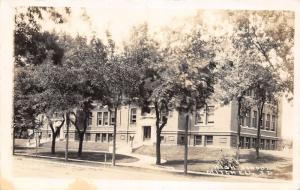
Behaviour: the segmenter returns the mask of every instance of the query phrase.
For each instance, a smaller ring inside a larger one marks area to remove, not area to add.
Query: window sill
[[[204,125],[206,124],[199,124],[201,125],[197,124],[193,126],[195,127],[214,127],[214,124],[212,123],[208,124]]]
[[[261,129],[261,131],[270,132],[274,132],[275,134],[275,131],[263,129]]]
[[[240,126],[243,128],[255,130],[257,130],[257,128],[245,126]],[[261,129],[261,131],[273,132],[277,132],[276,131],[272,130]]]
[[[141,116],[141,119],[151,119],[155,118],[155,116]]]
[[[253,129],[257,129],[257,128],[246,126],[240,126],[243,128]]]

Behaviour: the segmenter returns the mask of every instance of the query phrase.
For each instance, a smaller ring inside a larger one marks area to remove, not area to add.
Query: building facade
[[[90,116],[85,136],[85,141],[89,141],[103,143],[111,143],[113,138],[113,125],[116,121],[117,127],[117,131],[116,140],[118,145],[128,145],[132,147],[138,147],[144,145],[150,145],[155,144],[156,139],[155,112],[154,108],[150,109],[150,113],[143,113],[141,108],[134,105],[130,105],[122,106],[118,111],[116,119],[114,112],[110,112],[106,106],[96,105]],[[214,105],[207,105],[204,109],[196,111],[190,118],[190,123],[188,131],[188,142],[190,146],[221,147],[227,148],[236,147],[237,125],[237,103],[233,100],[228,106],[218,107]],[[261,149],[273,150],[277,149],[277,145],[281,137],[280,115],[279,106],[266,103],[263,113],[261,132]],[[185,118],[186,114],[173,110],[168,114],[168,121],[161,134],[161,144],[170,145],[181,145],[184,141],[184,134]],[[258,124],[258,110],[254,108],[248,112],[244,118],[241,118],[241,148],[255,148]],[[51,138],[51,130],[45,125],[42,130],[42,138]],[[78,138],[75,127],[71,125],[69,139],[72,140],[78,140]],[[66,132],[66,127],[64,126],[58,138],[64,140]],[[61,122],[57,119],[57,125]]]

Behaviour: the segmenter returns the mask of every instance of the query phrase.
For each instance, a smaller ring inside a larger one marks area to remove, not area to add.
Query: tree
[[[75,120],[69,120],[75,127],[79,138],[78,157],[80,157],[82,153],[82,148],[84,137],[85,132],[88,126],[88,120],[90,116],[90,112],[93,107],[93,101],[97,101],[102,102],[106,96],[107,92],[105,91],[106,85],[104,77],[105,68],[105,64],[107,61],[107,54],[105,46],[100,39],[92,38],[90,42],[87,42],[86,38],[77,36],[75,39],[65,36],[63,40],[66,44],[65,49],[66,49],[64,58],[63,59],[63,63],[67,69],[66,71],[70,76],[74,76],[77,78],[71,82],[72,86],[71,93],[72,91],[72,96],[76,96],[78,100],[76,110],[71,112],[71,114]]]
[[[68,17],[71,13],[71,9],[67,8],[41,7],[31,7],[25,8],[16,8],[15,20],[14,41],[14,57],[16,66],[35,65],[41,64],[47,56],[47,51],[51,50],[54,52],[51,59],[53,60],[54,64],[59,64],[61,59],[63,55],[63,49],[59,47],[56,42],[57,38],[50,33],[42,31],[41,21],[42,22],[47,19],[57,24],[61,24],[67,22]]]
[[[172,86],[172,82],[165,71],[168,65],[164,62],[163,58],[163,54],[160,49],[160,45],[149,32],[148,26],[145,22],[144,24],[138,26],[133,29],[130,41],[131,43],[127,44],[126,49],[126,53],[127,61],[134,63],[140,68],[138,74],[142,83],[139,84],[138,103],[142,108],[142,113],[150,112],[151,106],[154,106],[156,119],[155,126],[156,124],[156,164],[159,165],[161,164],[161,154],[160,150],[161,138],[161,133],[163,129],[167,123],[169,111],[171,111],[172,107],[172,101],[174,86]]]
[[[141,92],[142,94],[141,88],[143,76],[146,69],[149,65],[152,60],[152,49],[151,43],[147,38],[148,27],[146,23],[133,28],[131,32],[131,36],[129,42],[124,43],[124,48],[122,52],[116,52],[115,44],[111,38],[109,32],[107,33],[108,43],[108,60],[105,66],[106,73],[104,72],[106,87],[106,91],[108,95],[105,102],[108,106],[110,111],[114,111],[115,118],[117,118],[118,110],[121,105],[130,103],[134,102],[135,103],[139,102],[138,98]],[[116,130],[117,124],[115,121],[114,125],[113,136],[113,144],[112,165],[115,166],[116,142]]]
[[[105,69],[108,71],[104,73],[105,79],[107,96],[103,102],[103,103],[107,105],[111,114],[114,113],[114,117],[117,118],[118,116],[118,110],[121,105],[128,103],[134,98],[134,94],[138,91],[138,86],[140,81],[139,78],[139,72],[138,74],[139,68],[134,63],[126,61],[126,60],[118,55],[113,55],[105,65]],[[117,122],[115,121],[113,125],[113,148],[112,161],[112,165],[115,166],[116,144],[116,138]]]
[[[15,137],[22,138],[24,133],[26,130],[31,129],[33,130],[37,125],[36,120],[37,115],[38,117],[38,112],[32,106],[34,102],[35,101],[31,98],[33,93],[36,92],[37,89],[34,83],[32,72],[28,72],[29,69],[26,70],[21,68],[15,72],[14,87],[14,105],[13,103],[14,108],[13,129],[13,155],[14,153]],[[16,135],[19,134],[18,136]]]
[[[262,61],[260,62],[267,64],[273,73],[280,69],[288,77],[282,78],[282,85],[287,93],[291,96],[293,92],[294,64],[293,48],[294,44],[294,13],[289,11],[239,11],[237,12],[229,12],[230,17],[233,18],[233,23],[235,28],[236,38],[235,40],[240,44],[240,48],[252,49],[254,56],[259,57]]]
[[[279,95],[283,91],[283,87],[281,86],[280,79],[278,73],[273,73],[275,72],[270,71],[270,68],[261,66],[262,65],[256,64],[254,65],[255,69],[256,79],[253,83],[253,87],[254,93],[255,94],[254,99],[256,103],[259,115],[258,119],[259,123],[257,131],[256,153],[256,158],[259,159],[260,140],[262,124],[263,120],[262,117],[265,104],[265,103],[269,102],[275,104],[277,103]]]
[[[253,83],[258,75],[256,68],[252,63],[260,64],[263,66],[267,66],[271,72],[276,73],[286,65],[292,65],[291,58],[291,54],[293,38],[292,14],[288,12],[270,11],[226,11],[226,15],[233,26],[233,30],[228,32],[223,39],[231,42],[227,49],[225,58],[223,58],[223,63],[219,63],[216,70],[218,82],[215,88],[216,92],[215,94],[218,100],[221,100],[221,104],[227,104],[232,101],[236,101],[237,103],[237,154],[237,160],[239,156],[241,120],[250,107],[256,104],[245,94],[254,88]],[[288,77],[287,81],[283,82],[283,84],[288,92],[292,92],[292,88],[287,84],[293,81],[292,77]],[[283,60],[275,62],[276,58],[280,58]],[[285,55],[281,49],[284,49]],[[246,112],[242,113],[242,109]]]
[[[161,135],[162,131],[168,122],[169,112],[173,110],[174,106],[174,98],[176,91],[174,83],[172,83],[169,78],[157,78],[154,83],[154,85],[152,81],[152,87],[153,91],[152,91],[150,99],[154,106],[156,118],[156,123],[155,121],[156,127],[156,164],[159,165],[161,164],[161,153],[160,149],[161,143]]]
[[[35,66],[35,70],[33,72],[34,76],[39,92],[34,94],[35,103],[34,105],[36,110],[38,110],[39,114],[44,114],[46,117],[49,125],[52,132],[52,138],[51,153],[55,155],[55,144],[56,138],[60,133],[60,131],[65,122],[66,119],[68,120],[65,115],[65,113],[73,109],[77,106],[78,98],[71,93],[75,84],[71,82],[76,80],[76,76],[72,76],[67,72],[65,72],[67,68],[61,65],[59,66],[55,65],[51,60],[47,60],[50,62],[37,66]],[[58,121],[61,123],[57,126],[54,126],[54,122]]]
[[[39,93],[36,82],[32,73],[34,70],[34,66],[42,64],[51,56],[51,60],[56,64],[60,64],[63,53],[63,49],[59,47],[57,41],[58,37],[55,33],[45,32],[41,31],[41,23],[44,19],[49,18],[56,23],[62,23],[66,21],[66,16],[62,16],[65,11],[68,15],[70,13],[70,9],[58,10],[57,8],[49,7],[30,7],[26,8],[16,8],[14,38],[14,50],[15,70],[14,103],[14,124],[13,139],[15,136],[15,129],[21,129],[20,134],[26,129],[29,128],[33,129],[37,124],[34,119],[39,115],[39,111],[33,106],[36,102],[34,98],[36,93]]]
[[[184,35],[183,42],[172,47],[170,57],[168,57],[168,61],[172,66],[168,67],[169,76],[174,76],[170,80],[174,81],[174,85],[176,90],[175,97],[175,108],[181,113],[186,113],[186,120],[184,128],[185,129],[184,140],[185,147],[184,156],[184,174],[187,174],[188,156],[188,131],[190,116],[194,111],[203,108],[212,94],[214,90],[213,91],[214,78],[212,70],[214,69],[215,65],[214,59],[215,55],[214,49],[212,49],[212,44],[216,43],[216,39],[212,38],[208,40],[203,39],[202,32],[196,29],[191,32],[191,33]]]
[[[251,91],[253,87],[253,81],[255,78],[255,69],[252,64],[247,61],[246,57],[239,59],[235,59],[233,63],[233,61],[227,61],[224,63],[219,63],[214,70],[217,83],[214,87],[214,97],[218,102],[222,105],[220,106],[227,105],[232,102],[237,106],[237,113],[236,117],[237,125],[236,151],[236,159],[239,160],[239,151],[241,144],[240,145],[241,123],[241,119],[247,115],[252,105],[253,107],[253,102],[251,98],[247,94],[247,92]]]

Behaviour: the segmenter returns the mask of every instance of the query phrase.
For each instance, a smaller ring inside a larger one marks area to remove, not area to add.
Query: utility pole
[[[66,137],[65,152],[65,160],[67,163],[68,159],[68,151],[69,137],[69,132],[70,118],[70,114],[68,111],[66,114],[66,131],[67,129],[66,133]]]
[[[187,175],[188,158],[188,134],[189,118],[189,113],[187,113],[186,117],[185,126],[184,141],[184,175]]]

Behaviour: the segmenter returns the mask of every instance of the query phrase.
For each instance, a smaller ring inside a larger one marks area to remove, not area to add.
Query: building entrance
[[[151,126],[144,126],[143,129],[143,139],[144,141],[152,139],[151,138]]]

